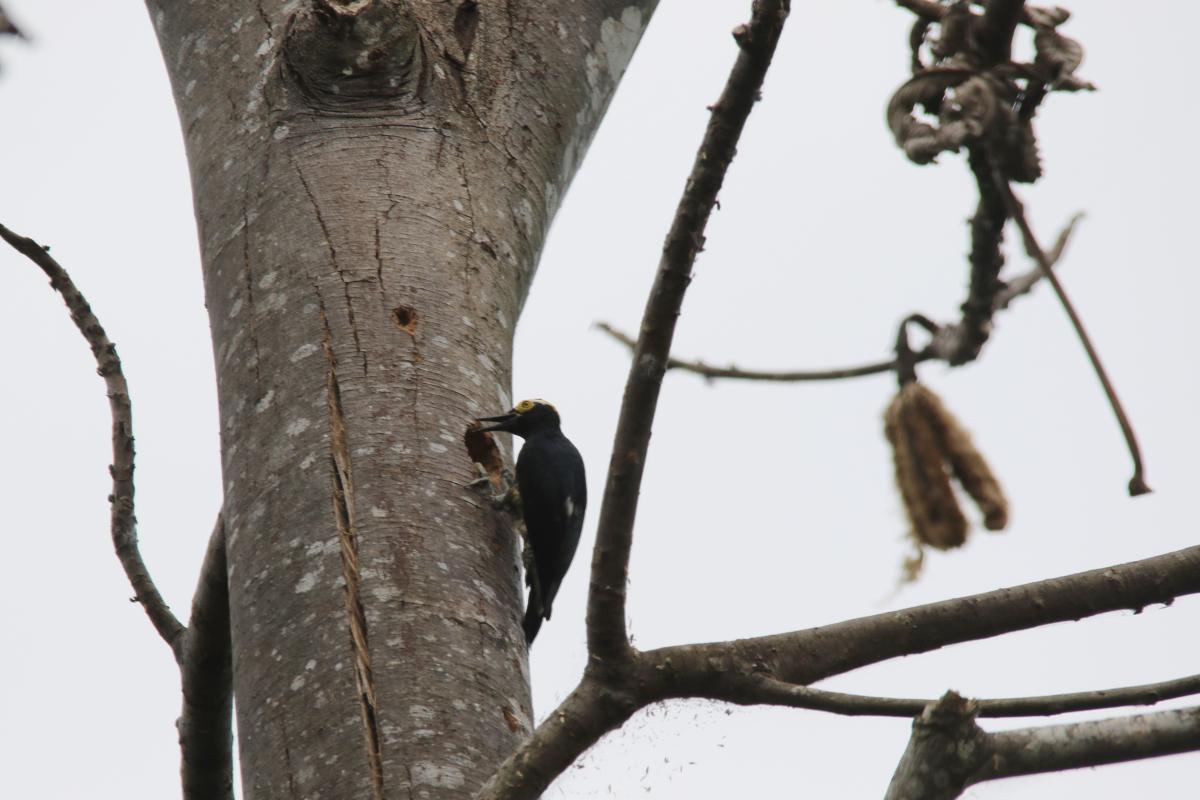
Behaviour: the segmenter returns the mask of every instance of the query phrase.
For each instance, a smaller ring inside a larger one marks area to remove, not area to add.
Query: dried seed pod
[[[974,445],[968,432],[945,407],[938,396],[927,388],[915,395],[938,436],[940,449],[955,478],[978,507],[983,517],[984,527],[995,532],[1006,527],[1008,519],[1008,504],[998,481],[980,452]]]
[[[902,387],[885,412],[885,433],[893,449],[896,479],[912,528],[911,533],[917,542],[943,550],[962,546],[967,536],[967,521],[958,504],[945,466],[940,434],[922,396],[929,391],[915,381]]]

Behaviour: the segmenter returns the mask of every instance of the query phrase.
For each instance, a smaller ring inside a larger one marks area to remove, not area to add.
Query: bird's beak
[[[500,431],[507,431],[509,425],[517,419],[519,415],[514,410],[500,416],[477,418],[477,422],[491,422],[497,424],[482,427],[478,429],[479,432]]]

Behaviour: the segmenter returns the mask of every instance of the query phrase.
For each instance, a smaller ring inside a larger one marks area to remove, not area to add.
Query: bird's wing
[[[555,440],[527,443],[518,457],[517,476],[528,535],[538,573],[543,605],[548,619],[554,597],[577,547],[586,508],[586,487],[582,460],[577,451],[565,438]]]

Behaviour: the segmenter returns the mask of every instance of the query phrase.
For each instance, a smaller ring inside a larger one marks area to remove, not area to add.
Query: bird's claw
[[[467,483],[466,488],[475,489],[486,484],[491,485],[491,478],[484,465],[475,461],[473,465],[479,477]]]
[[[491,496],[491,501],[494,507],[498,510],[516,513],[520,508],[520,495],[516,486],[510,484],[506,491]]]
[[[501,470],[500,477],[500,492],[494,494],[489,491],[495,484],[491,475],[481,463],[475,461],[474,466],[480,476],[465,485],[469,488],[484,492],[492,505],[496,510],[516,513],[520,507],[520,498],[511,469],[506,467]]]

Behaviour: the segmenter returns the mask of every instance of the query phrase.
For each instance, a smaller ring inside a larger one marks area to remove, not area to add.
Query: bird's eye
[[[519,413],[525,413],[531,410],[535,407],[536,403],[530,400],[524,400],[515,405],[515,411]]]

